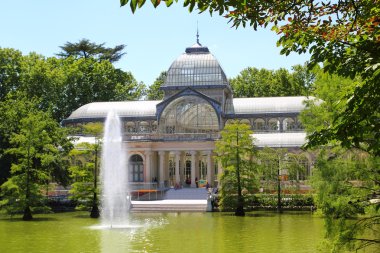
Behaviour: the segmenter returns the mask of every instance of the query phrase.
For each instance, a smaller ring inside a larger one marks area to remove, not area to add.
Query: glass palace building
[[[198,42],[187,49],[174,61],[168,70],[166,80],[161,87],[165,94],[163,101],[134,101],[112,102],[98,102],[87,104],[77,109],[66,119],[62,122],[64,126],[80,125],[89,122],[104,121],[109,110],[115,110],[122,121],[124,131],[123,138],[124,143],[128,146],[129,180],[133,182],[148,182],[157,181],[160,186],[172,186],[176,184],[191,187],[196,187],[195,181],[203,179],[213,185],[217,183],[217,176],[222,170],[221,166],[214,161],[214,155],[215,142],[220,136],[220,132],[229,121],[236,120],[249,124],[254,132],[255,146],[263,147],[287,148],[296,152],[305,143],[305,134],[298,119],[298,115],[303,108],[306,97],[271,97],[249,98],[233,98],[233,93],[226,76],[217,59],[210,53],[209,49]],[[78,141],[88,141],[89,137],[83,137]]]

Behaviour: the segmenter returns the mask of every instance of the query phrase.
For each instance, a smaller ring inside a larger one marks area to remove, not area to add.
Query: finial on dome
[[[199,39],[199,33],[198,24],[198,20],[197,23],[197,35],[196,33],[197,40],[197,44],[199,44],[200,46]]]

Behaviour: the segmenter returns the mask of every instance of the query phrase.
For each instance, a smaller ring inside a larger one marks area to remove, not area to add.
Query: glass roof
[[[120,117],[134,117],[155,116],[156,112],[156,106],[160,101],[126,101],[122,102],[100,102],[90,103],[83,106],[74,111],[69,117],[68,120],[72,119],[95,118],[105,118],[110,110],[114,110]]]
[[[254,144],[259,147],[274,147],[278,148],[299,147],[306,143],[306,133],[266,133],[264,134],[253,134],[252,136],[254,139]]]
[[[68,119],[105,118],[109,110],[115,110],[120,117],[137,117],[156,116],[156,105],[162,101],[124,101],[122,102],[97,102],[84,105],[73,112]],[[250,114],[273,113],[299,113],[305,106],[303,102],[309,98],[306,97],[265,97],[261,98],[233,98],[234,114]],[[200,100],[196,102],[202,103]],[[309,99],[313,99],[311,96]]]
[[[162,87],[163,88],[181,86],[199,86],[222,85],[229,85],[228,81],[224,72],[216,58],[209,52],[208,48],[197,43],[194,45],[186,49],[186,53],[183,54],[176,59],[169,68],[166,80]]]
[[[272,113],[298,113],[305,108],[304,101],[314,98],[312,97],[296,96],[298,97],[270,97],[248,98],[234,98],[233,103],[235,114],[249,114]]]

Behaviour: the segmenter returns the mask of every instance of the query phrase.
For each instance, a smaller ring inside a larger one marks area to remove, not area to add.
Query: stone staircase
[[[163,196],[163,200],[149,201],[132,201],[132,205],[131,212],[205,212],[207,207],[207,198],[208,194],[205,188],[185,188],[181,189],[171,189],[167,190]]]

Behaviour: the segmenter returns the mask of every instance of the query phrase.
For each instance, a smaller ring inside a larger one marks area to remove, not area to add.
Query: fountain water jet
[[[102,150],[101,171],[100,176],[102,185],[101,210],[102,226],[121,226],[128,225],[128,214],[130,206],[130,202],[128,194],[128,183],[126,159],[127,150],[123,147],[121,122],[118,116],[114,111],[110,111],[107,116],[104,128],[104,134]]]

